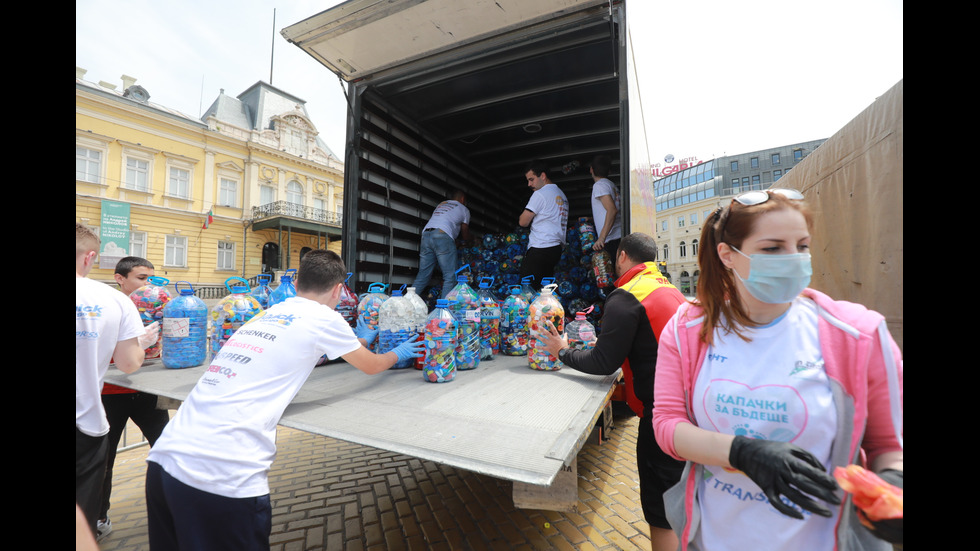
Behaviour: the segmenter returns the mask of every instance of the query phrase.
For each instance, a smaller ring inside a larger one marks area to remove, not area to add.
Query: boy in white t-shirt
[[[271,526],[271,506],[268,473],[276,453],[275,438],[278,421],[323,354],[332,359],[340,357],[367,374],[381,373],[399,361],[420,356],[425,345],[414,337],[385,354],[374,354],[364,347],[377,336],[377,331],[359,327],[357,335],[335,309],[347,271],[338,255],[330,251],[318,250],[307,253],[302,259],[296,283],[297,295],[264,311],[242,326],[224,345],[148,454],[146,485],[149,538],[151,549],[222,549],[235,550],[268,549]]]
[[[563,247],[566,243],[566,233],[569,207],[567,198],[560,188],[549,179],[546,172],[547,166],[544,162],[536,160],[529,164],[525,174],[529,185],[534,191],[519,219],[519,226],[530,227],[529,246],[521,263],[520,274],[522,279],[528,275],[534,276],[534,284],[539,286],[543,277],[551,277],[555,275],[555,267],[560,259]]]
[[[98,255],[100,240],[90,228],[76,222],[76,503],[84,513],[91,532],[95,533],[108,452],[108,438],[109,426],[100,397],[104,376],[112,358],[120,371],[131,373],[139,369],[144,359],[144,349],[156,340],[159,328],[155,323],[144,329],[136,306],[127,296],[103,283],[88,278]]]
[[[599,155],[594,158],[590,166],[590,172],[594,181],[591,197],[591,204],[595,228],[598,233],[598,237],[592,248],[595,252],[606,249],[611,258],[615,257],[622,237],[622,229],[619,215],[620,207],[620,197],[619,190],[608,178],[612,164],[609,155]]]

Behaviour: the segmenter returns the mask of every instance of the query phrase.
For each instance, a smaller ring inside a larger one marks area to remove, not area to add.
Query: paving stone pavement
[[[634,457],[638,418],[617,416],[609,439],[601,445],[587,443],[578,455],[578,513],[565,513],[515,508],[511,496],[512,482],[394,453],[279,426],[277,435],[278,453],[269,476],[273,510],[271,544],[273,551],[325,550],[626,550],[650,548],[649,528],[642,515]],[[110,515],[114,531],[99,544],[102,550],[148,551],[144,490],[145,460],[148,448],[144,446],[119,453],[116,459]]]

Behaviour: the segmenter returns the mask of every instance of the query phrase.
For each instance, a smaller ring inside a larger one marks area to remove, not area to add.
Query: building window
[[[129,254],[132,256],[136,256],[142,258],[146,258],[146,240],[147,232],[142,232],[130,231],[130,237]]]
[[[275,202],[276,191],[274,187],[266,185],[260,185],[260,205],[265,205]]]
[[[697,223],[697,214],[695,213],[691,213],[690,217],[690,221],[691,225],[696,225]]]
[[[146,192],[150,192],[149,173],[149,161],[129,157],[126,159],[125,186],[128,189]]]
[[[164,265],[172,267],[186,267],[187,261],[187,237],[175,235],[167,235],[165,242],[165,254]]]
[[[217,244],[218,248],[217,253],[217,270],[234,270],[235,264],[235,242],[219,241]]]
[[[773,181],[776,181],[780,179],[782,175],[782,171],[778,169],[774,170],[773,171]]]
[[[753,175],[751,178],[752,184],[752,188],[755,189],[759,189],[761,185],[761,182],[760,175],[756,174],[758,175]]]
[[[76,146],[76,180],[84,181],[94,183],[99,183],[101,176],[101,166],[102,152],[78,146]]]
[[[665,261],[668,259],[669,248],[667,244],[666,243],[663,247],[663,256],[662,260]]]
[[[222,206],[236,207],[238,206],[237,197],[237,181],[225,178],[220,178],[218,204]]]
[[[170,167],[170,172],[168,194],[177,197],[186,199],[190,197],[190,171],[175,167]]]
[[[771,161],[772,165],[779,165],[780,163],[780,154],[778,153],[773,153],[771,156]]]
[[[292,180],[287,184],[286,191],[286,198],[287,202],[297,205],[304,205],[305,203],[303,190],[302,186],[298,181]]]
[[[686,257],[686,242],[682,241],[681,241],[679,245],[679,257],[683,258]]]
[[[803,157],[803,152],[801,149],[797,149],[793,151],[794,157],[794,161],[797,162],[801,161]]]
[[[737,160],[735,161],[731,161],[731,171],[733,172],[737,172],[738,170],[738,162]]]
[[[698,239],[694,239],[692,242],[692,256],[697,257],[698,253],[698,243],[699,243]]]
[[[662,231],[667,231],[668,229],[668,224],[667,220],[663,220],[661,226],[662,224]]]
[[[684,227],[685,225],[685,220],[684,216],[679,216],[677,220],[678,222],[678,227]]]
[[[757,157],[752,157],[750,160],[750,165],[752,169],[758,169],[759,167],[759,158]]]

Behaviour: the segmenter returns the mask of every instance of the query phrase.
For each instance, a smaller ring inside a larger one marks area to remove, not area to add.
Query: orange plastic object
[[[870,520],[875,521],[886,519],[903,518],[903,489],[894,486],[885,481],[872,472],[865,469],[858,465],[851,464],[846,467],[837,467],[834,471],[834,476],[841,488],[852,495],[853,502]]]

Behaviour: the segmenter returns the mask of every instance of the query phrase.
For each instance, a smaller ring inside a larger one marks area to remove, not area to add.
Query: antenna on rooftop
[[[273,86],[273,73],[274,57],[275,35],[275,18],[276,10],[274,7],[273,14],[272,37],[272,44],[270,58],[270,71],[269,84]]]

